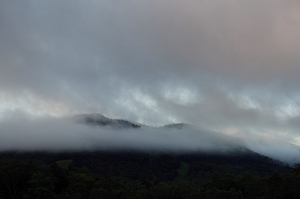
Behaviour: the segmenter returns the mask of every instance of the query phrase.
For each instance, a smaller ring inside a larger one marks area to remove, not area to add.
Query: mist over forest
[[[97,122],[103,122],[103,115],[79,115],[76,120],[74,117],[61,119],[51,117],[43,118],[33,118],[22,116],[15,116],[0,122],[0,132],[4,132],[1,137],[0,146],[0,151],[46,151],[50,152],[79,151],[120,151],[129,150],[149,152],[163,152],[181,154],[197,153],[201,152],[217,154],[228,154],[248,150],[258,153],[265,156],[291,164],[296,163],[300,161],[299,152],[299,147],[279,140],[269,140],[263,137],[238,137],[218,132],[213,131],[187,124],[171,124],[159,127],[154,127],[138,124],[140,128],[134,128],[130,126],[119,126],[114,123],[107,125],[97,125]],[[95,119],[94,124],[89,123],[84,120],[86,116],[91,116]],[[79,116],[83,120],[78,120]],[[107,118],[112,121],[118,121]]]

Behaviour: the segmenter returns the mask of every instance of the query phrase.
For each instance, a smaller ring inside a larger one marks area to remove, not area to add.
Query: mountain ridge
[[[142,126],[135,123],[122,119],[113,119],[103,116],[105,115],[99,114],[81,114],[79,115],[73,116],[73,118],[76,122],[81,123],[83,123],[95,126],[103,126],[117,128],[139,128]]]
[[[121,150],[128,148],[143,151],[153,151],[188,153],[200,152],[207,151],[215,153],[220,153],[227,154],[235,151],[251,151],[270,158],[276,160],[292,165],[300,159],[294,155],[288,156],[284,156],[279,153],[273,153],[270,149],[274,149],[278,152],[278,146],[286,146],[287,148],[295,153],[300,150],[298,146],[289,144],[288,142],[280,141],[276,142],[276,147],[273,142],[273,148],[270,148],[271,146],[270,140],[246,138],[242,138],[229,135],[218,132],[205,129],[186,123],[173,123],[158,127],[154,127],[133,122],[123,119],[112,119],[100,114],[80,114],[82,115],[77,115],[72,118],[75,122],[89,126],[95,127],[99,127],[99,138],[102,139],[101,136],[117,136],[116,139],[120,138],[120,135],[115,135],[116,132],[122,131],[122,139],[118,141],[120,148],[118,144],[112,145]],[[114,142],[108,141],[113,144]]]

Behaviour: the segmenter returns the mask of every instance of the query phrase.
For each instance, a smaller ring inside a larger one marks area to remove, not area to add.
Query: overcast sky
[[[100,113],[108,117],[126,119],[154,126],[175,122],[185,122],[238,137],[258,135],[271,140],[275,138],[300,145],[300,0],[251,0],[246,1],[234,0],[113,0],[63,0],[42,1],[38,0],[12,0],[0,2],[0,118],[7,118],[18,113],[37,117],[46,116],[63,117],[81,113]]]

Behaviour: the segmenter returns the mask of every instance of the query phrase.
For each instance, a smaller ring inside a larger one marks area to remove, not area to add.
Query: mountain
[[[84,129],[80,138],[84,139],[84,135],[88,134],[88,139],[100,145],[108,144],[107,148],[87,150],[83,150],[76,145],[76,149],[64,151],[49,152],[41,151],[8,151],[0,152],[0,180],[0,198],[11,198],[11,190],[16,190],[17,198],[24,198],[22,194],[27,194],[26,197],[32,198],[32,190],[43,191],[48,194],[49,186],[58,197],[41,197],[45,198],[273,198],[275,192],[279,198],[300,198],[293,193],[298,193],[300,183],[299,166],[293,170],[287,165],[263,155],[255,152],[254,147],[259,148],[261,146],[248,147],[232,137],[216,132],[203,129],[184,123],[169,124],[158,128],[142,125],[120,119],[111,119],[99,114],[74,115],[73,120],[82,124],[84,128],[78,128],[80,132]],[[111,143],[127,146],[123,148],[113,148]],[[91,134],[88,133],[88,129],[92,129]],[[101,128],[92,128],[88,126],[97,127]],[[135,193],[137,197],[132,197]]]
[[[128,120],[118,119],[114,119],[108,118],[100,114],[81,114],[73,117],[74,120],[75,118],[75,121],[81,123],[94,126],[103,126],[115,128],[119,129],[122,128],[132,128],[134,129],[139,128],[142,126],[135,123],[127,121]]]
[[[159,127],[153,127],[137,123],[122,119],[112,119],[99,114],[83,114],[72,117],[77,122],[89,126],[99,127],[99,133],[95,135],[99,140],[99,141],[104,143],[103,148],[117,149],[133,149],[139,151],[174,152],[184,153],[210,151],[225,154],[231,153],[233,151],[242,151],[249,150],[257,153],[292,165],[300,160],[298,155],[300,151],[299,146],[293,145],[282,140],[269,140],[259,136],[255,137],[245,135],[244,137],[240,137],[228,135],[218,132],[185,123],[177,123],[169,124]],[[119,130],[125,133],[118,134]],[[108,127],[111,131],[106,131]],[[97,143],[92,144],[97,145]]]
[[[82,148],[75,150],[51,152],[32,151],[22,152],[0,152],[0,163],[12,161],[32,162],[34,160],[43,162],[49,165],[56,163],[62,167],[71,169],[74,168],[86,168],[97,176],[108,177],[120,177],[131,180],[161,182],[167,182],[179,180],[186,180],[203,182],[212,179],[215,174],[224,174],[228,173],[236,175],[241,175],[246,172],[250,173],[256,176],[268,176],[276,172],[286,172],[289,166],[254,151],[239,142],[232,137],[216,132],[203,129],[184,123],[171,124],[157,128],[141,125],[125,120],[108,118],[100,114],[83,114],[71,118],[76,122],[95,127],[106,127],[104,128],[93,128],[92,133],[87,136],[93,143],[107,146],[102,148],[95,148],[88,150],[82,150]],[[126,146],[117,148],[113,146]],[[116,133],[120,131],[125,133]],[[90,128],[82,128],[87,130]],[[85,135],[85,130],[82,135]],[[84,136],[79,137],[84,139]]]
[[[95,126],[104,127],[104,126],[108,127],[119,128],[135,128],[146,127],[153,128],[151,127],[146,125],[140,124],[126,120],[122,119],[114,119],[103,116],[105,115],[100,114],[96,113],[98,114],[81,114],[73,116],[72,119],[79,123]],[[191,126],[193,126],[186,123],[171,123],[158,128],[182,129],[185,127]]]

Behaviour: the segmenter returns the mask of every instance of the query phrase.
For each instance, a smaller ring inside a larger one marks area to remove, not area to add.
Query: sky
[[[240,138],[263,137],[266,141],[279,140],[300,145],[300,55],[300,2],[296,0],[253,0],[249,1],[227,0],[135,0],[119,1],[103,0],[99,1],[67,0],[42,1],[38,0],[13,0],[0,2],[0,117],[2,121],[24,115],[34,119],[46,117],[63,118],[82,113],[100,113],[111,118],[121,118],[153,126],[158,126],[175,122],[185,122],[209,130]],[[7,136],[3,129],[2,135]]]

